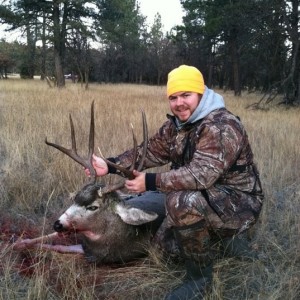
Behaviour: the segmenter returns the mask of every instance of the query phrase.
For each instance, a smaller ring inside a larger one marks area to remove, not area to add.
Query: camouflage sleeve
[[[177,169],[162,173],[156,174],[156,185],[159,190],[166,192],[173,190],[197,190],[206,189],[213,185],[233,164],[236,160],[243,146],[245,135],[244,130],[236,120],[228,118],[223,120],[220,120],[206,124],[198,135],[198,141],[196,141],[196,148],[191,161],[187,164]]]

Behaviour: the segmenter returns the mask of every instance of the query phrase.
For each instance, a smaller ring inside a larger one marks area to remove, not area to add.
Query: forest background
[[[165,34],[161,20],[161,16],[157,14],[151,27],[147,24],[146,17],[141,14],[139,1],[134,0],[54,1],[20,0],[18,1],[2,1],[0,8],[0,22],[12,30],[20,30],[25,38],[25,43],[0,41],[0,72],[2,78],[7,78],[10,72],[20,73],[22,78],[32,78],[37,75],[44,79],[53,79],[56,86],[64,88],[66,74],[75,81],[80,80],[88,88],[88,82],[139,83],[160,85],[166,82],[167,73],[173,68],[183,63],[197,66],[203,73],[208,86],[234,91],[234,95],[240,96],[243,90],[251,91],[258,90],[268,95],[264,100],[271,101],[280,93],[285,104],[300,104],[300,65],[299,0],[286,1],[280,0],[216,0],[212,1],[196,0],[180,0],[184,14],[182,25],[176,26]]]

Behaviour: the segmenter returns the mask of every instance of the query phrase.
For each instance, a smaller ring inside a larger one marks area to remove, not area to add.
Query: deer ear
[[[155,220],[158,216],[156,213],[152,212],[147,212],[140,209],[124,205],[125,204],[117,204],[116,207],[116,212],[121,218],[125,223],[132,225],[139,225],[147,223],[152,221]]]

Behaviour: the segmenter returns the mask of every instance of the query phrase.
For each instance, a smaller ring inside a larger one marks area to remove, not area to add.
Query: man
[[[168,73],[167,94],[170,107],[173,115],[167,115],[168,119],[153,137],[149,139],[144,169],[167,164],[171,162],[171,167],[169,171],[161,173],[147,173],[135,171],[133,180],[127,180],[125,187],[130,191],[136,193],[142,193],[146,191],[162,191],[162,197],[166,197],[166,217],[157,234],[156,240],[165,251],[176,252],[177,249],[181,257],[185,260],[187,275],[182,285],[168,294],[165,299],[202,299],[212,280],[212,261],[220,254],[220,249],[230,254],[239,254],[249,250],[240,238],[256,221],[261,210],[263,197],[258,171],[253,161],[253,156],[246,132],[239,119],[228,111],[221,96],[205,86],[202,74],[197,68],[191,66],[183,65]],[[107,166],[103,159],[94,156],[94,166],[98,176],[103,176],[109,173],[118,173],[115,169]],[[132,163],[133,150],[129,150],[118,156],[109,160],[126,167]]]

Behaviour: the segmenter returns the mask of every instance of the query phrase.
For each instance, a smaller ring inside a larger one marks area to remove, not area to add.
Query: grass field
[[[95,268],[79,256],[37,251],[13,251],[10,242],[20,237],[36,237],[44,233],[50,233],[53,222],[68,205],[64,200],[66,195],[79,189],[87,179],[81,167],[70,159],[44,144],[46,135],[49,140],[68,146],[70,139],[68,113],[72,114],[77,132],[79,153],[85,154],[87,149],[90,103],[95,100],[96,130],[96,145],[100,147],[105,156],[113,156],[130,147],[132,143],[129,123],[132,123],[141,141],[141,126],[140,107],[146,111],[150,134],[155,132],[165,119],[165,115],[168,111],[168,104],[165,98],[165,87],[154,87],[139,85],[91,85],[87,91],[76,85],[69,85],[63,90],[51,89],[41,81],[15,80],[0,80],[0,259],[0,299],[163,299],[163,295],[184,276],[184,271],[176,270],[164,261],[154,249],[150,251],[149,257],[123,266],[102,266]],[[206,299],[289,299],[300,299],[300,161],[300,108],[286,109],[282,107],[271,107],[267,110],[246,110],[246,106],[259,100],[260,95],[245,94],[240,98],[234,98],[231,93],[219,92],[224,95],[227,107],[242,119],[248,133],[264,187],[265,199],[263,210],[254,232],[253,245],[260,253],[260,259],[253,262],[231,258],[219,260],[214,267],[214,278],[212,294]]]

